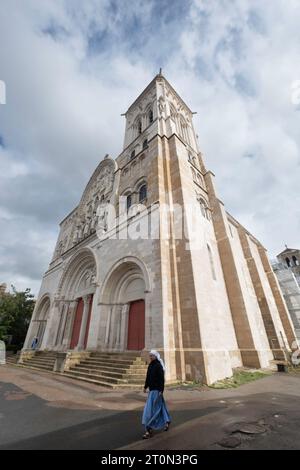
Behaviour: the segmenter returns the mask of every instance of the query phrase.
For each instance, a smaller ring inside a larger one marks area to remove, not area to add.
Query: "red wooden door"
[[[139,300],[130,303],[129,315],[128,322],[128,337],[127,350],[142,350],[145,346],[145,304],[144,300]]]
[[[70,345],[70,349],[74,349],[77,346],[79,338],[80,330],[82,319],[83,309],[84,303],[82,297],[78,300],[73,327],[71,341]]]
[[[91,315],[92,306],[93,298],[93,293],[90,298],[89,305],[88,317],[87,322],[85,334],[84,343],[84,348],[86,348],[88,336],[90,323]]]

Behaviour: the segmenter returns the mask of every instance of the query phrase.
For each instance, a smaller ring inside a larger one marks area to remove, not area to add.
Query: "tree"
[[[35,303],[34,297],[29,288],[18,292],[14,286],[12,286],[12,292],[6,292],[1,294],[0,299],[0,339],[6,340],[8,336],[12,336],[12,343],[18,345],[22,346],[26,336],[27,331],[33,311]]]

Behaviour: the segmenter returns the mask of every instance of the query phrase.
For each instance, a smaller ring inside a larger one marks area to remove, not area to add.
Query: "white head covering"
[[[158,351],[154,350],[151,350],[149,354],[154,355],[160,363],[165,373],[166,368],[165,370],[165,365]]]

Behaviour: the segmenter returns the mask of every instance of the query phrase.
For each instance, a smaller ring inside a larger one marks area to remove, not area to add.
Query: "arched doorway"
[[[130,302],[128,317],[127,350],[140,350],[144,349],[145,345],[145,301],[143,299]]]
[[[37,341],[35,349],[40,349],[42,345],[45,332],[50,309],[50,299],[48,296],[44,296],[41,300],[37,306],[35,315],[33,321],[33,326],[30,337],[28,343],[28,347],[31,347],[32,342],[34,337],[37,337]]]
[[[84,249],[74,257],[70,261],[63,275],[58,292],[59,300],[59,313],[60,320],[58,324],[56,340],[56,348],[71,349],[85,349],[87,346],[94,295],[96,287],[96,263],[93,253],[88,249]]]
[[[145,325],[146,309],[145,296],[148,281],[146,271],[132,259],[126,259],[116,264],[111,270],[104,281],[101,294],[102,314],[103,319],[100,335],[102,347],[109,350],[121,350],[119,351],[132,350],[139,351],[145,349]]]

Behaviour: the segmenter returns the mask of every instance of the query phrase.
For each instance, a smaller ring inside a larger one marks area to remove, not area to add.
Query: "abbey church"
[[[166,365],[166,378],[169,382],[195,380],[210,384],[231,375],[236,367],[269,368],[295,346],[295,332],[276,277],[273,272],[265,248],[226,209],[215,188],[215,175],[205,166],[193,125],[193,113],[160,72],[127,109],[123,150],[115,159],[107,155],[98,165],[85,188],[77,207],[62,220],[53,258],[44,276],[20,360],[25,362],[44,353],[45,357],[60,358],[59,372],[68,372],[70,364],[78,367],[82,361],[97,354],[116,354],[120,361],[134,357],[145,358],[149,349],[157,349],[164,358]],[[37,348],[32,348],[33,338],[37,338]]]

